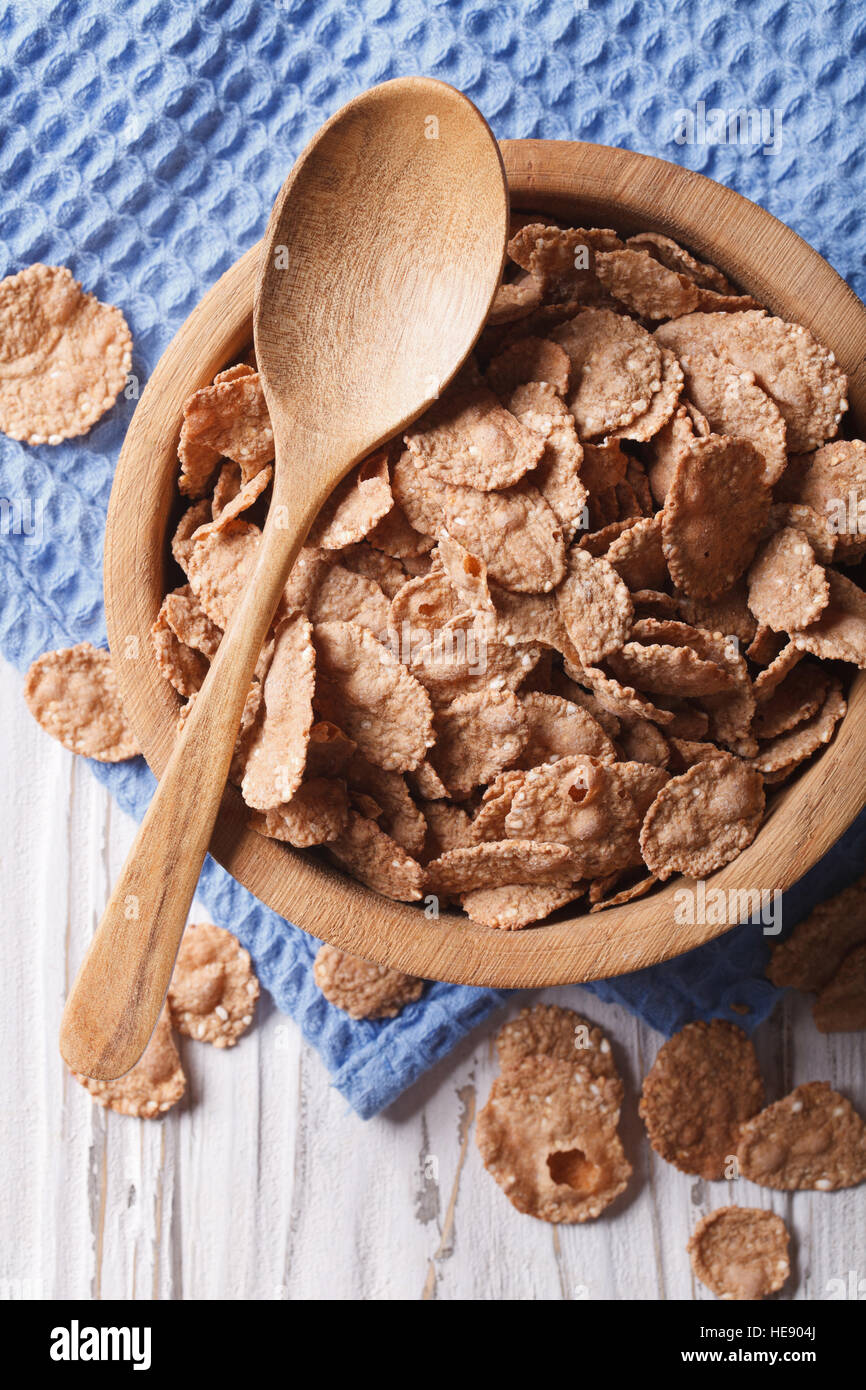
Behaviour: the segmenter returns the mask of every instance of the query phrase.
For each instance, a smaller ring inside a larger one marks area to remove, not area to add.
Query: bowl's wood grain
[[[246,887],[282,915],[338,947],[419,976],[479,985],[537,987],[616,975],[667,959],[723,933],[727,926],[676,924],[674,893],[690,883],[682,879],[631,905],[516,932],[482,930],[453,912],[429,921],[419,908],[384,900],[324,863],[246,830],[246,810],[237,791],[228,787],[211,852]],[[850,379],[851,429],[862,434],[866,420],[866,308],[828,264],[790,229],[744,198],[698,175],[657,159],[599,146],[567,142],[511,141],[502,146],[514,207],[543,210],[577,225],[611,225],[622,231],[649,229],[667,233],[720,266],[729,276],[780,315],[804,323],[833,351]],[[169,568],[169,518],[176,509],[177,448],[182,402],[250,341],[257,250],[254,246],[211,289],[167,348],[141,398],[122,451],[112,492],[105,543],[105,583],[109,638],[126,710],[154,773],[160,775],[171,753],[179,699],[157,672],[148,632],[161,604]],[[776,797],[756,841],[732,863],[712,876],[713,889],[786,889],[835,843],[866,802],[860,759],[866,728],[866,672],[853,680],[848,715],[825,753]]]

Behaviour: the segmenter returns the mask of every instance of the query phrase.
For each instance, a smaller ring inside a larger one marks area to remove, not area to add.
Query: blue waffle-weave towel
[[[859,293],[866,287],[862,222],[857,210],[866,177],[864,109],[866,14],[862,5],[823,0],[758,0],[749,6],[706,0],[519,0],[489,4],[472,0],[133,0],[0,3],[0,276],[38,260],[68,265],[89,291],[123,308],[135,336],[133,372],[144,383],[169,340],[209,285],[262,233],[272,201],[293,160],[323,121],[350,96],[387,78],[417,71],[448,80],[473,97],[500,137],[584,138],[653,153],[713,176],[768,207],[825,254]],[[48,647],[105,639],[101,576],[102,538],[113,467],[135,403],[123,400],[88,436],[53,447],[28,448],[0,436],[0,497],[41,507],[41,536],[0,535],[0,649],[20,670]],[[323,1002],[310,977],[316,943],[266,909],[209,860],[199,890],[215,919],[237,931],[279,1007],[297,1019],[351,1105],[366,1117],[383,1108],[500,1002],[499,993],[437,984],[393,1022],[356,1024]],[[666,1033],[695,1016],[728,1013],[731,1002],[750,1006],[746,1027],[767,1016],[776,994],[762,976],[767,946],[759,928],[745,927],[677,961],[595,987],[601,998],[620,1001]],[[786,898],[785,921],[789,926],[824,892],[844,885],[862,866],[866,821],[861,821],[832,855]],[[154,784],[138,759],[130,765],[93,768],[125,809],[140,817]],[[764,130],[745,128],[746,139],[712,143],[712,110],[764,112]]]

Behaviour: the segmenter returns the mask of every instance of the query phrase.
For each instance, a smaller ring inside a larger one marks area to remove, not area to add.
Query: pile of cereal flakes
[[[836,438],[846,408],[846,376],[804,327],[778,320],[668,238],[646,232],[623,241],[611,230],[561,229],[520,219],[508,246],[511,263],[474,356],[421,420],[355,468],[324,506],[293,569],[251,687],[232,769],[258,832],[302,849],[316,847],[368,887],[396,899],[458,904],[481,926],[519,929],[583,898],[592,910],[634,898],[677,872],[703,876],[734,858],[757,835],[766,793],[829,741],[846,708],[841,662],[866,666],[866,595],[844,572],[866,552],[856,525],[857,503],[866,490],[866,444]],[[181,495],[190,500],[173,537],[172,552],[187,581],[167,595],[152,632],[158,667],[186,701],[194,699],[256,558],[272,475],[273,439],[259,378],[250,353],[186,402],[179,446]],[[855,512],[847,530],[839,508]]]

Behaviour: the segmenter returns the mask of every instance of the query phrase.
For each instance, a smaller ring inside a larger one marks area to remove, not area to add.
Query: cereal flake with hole
[[[624,1154],[617,1130],[620,1106],[616,1083],[575,1069],[574,1064],[536,1053],[507,1068],[493,1083],[488,1101],[478,1117],[476,1139],[483,1163],[516,1209],[546,1222],[573,1224],[596,1219],[626,1187],[632,1170]]]

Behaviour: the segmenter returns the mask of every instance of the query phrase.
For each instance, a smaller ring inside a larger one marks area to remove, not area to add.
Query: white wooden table
[[[65,1072],[55,1044],[65,992],[135,830],[82,763],[41,733],[23,706],[18,673],[0,662],[0,715],[3,732],[0,793],[0,893],[3,945],[0,984],[3,1078],[0,1202],[0,1297],[167,1299],[711,1299],[692,1276],[684,1245],[701,1214],[730,1202],[775,1208],[793,1233],[794,1274],[782,1297],[821,1299],[866,1285],[866,1188],[833,1194],[775,1194],[746,1184],[710,1184],[682,1175],[649,1151],[636,1110],[637,1090],[662,1038],[619,1007],[606,1006],[578,988],[547,991],[543,997],[576,1007],[610,1031],[625,1075],[624,1142],[636,1170],[629,1188],[604,1219],[581,1227],[552,1227],[518,1214],[483,1169],[474,1141],[474,1120],[495,1074],[492,1020],[380,1117],[364,1124],[350,1111],[295,1026],[264,997],[252,1032],[227,1053],[180,1039],[190,1092],[183,1106],[160,1121],[141,1121],[101,1110]],[[758,1032],[757,1045],[772,1099],[807,1079],[831,1079],[866,1114],[863,1035],[821,1037],[803,1000],[789,1002]]]

